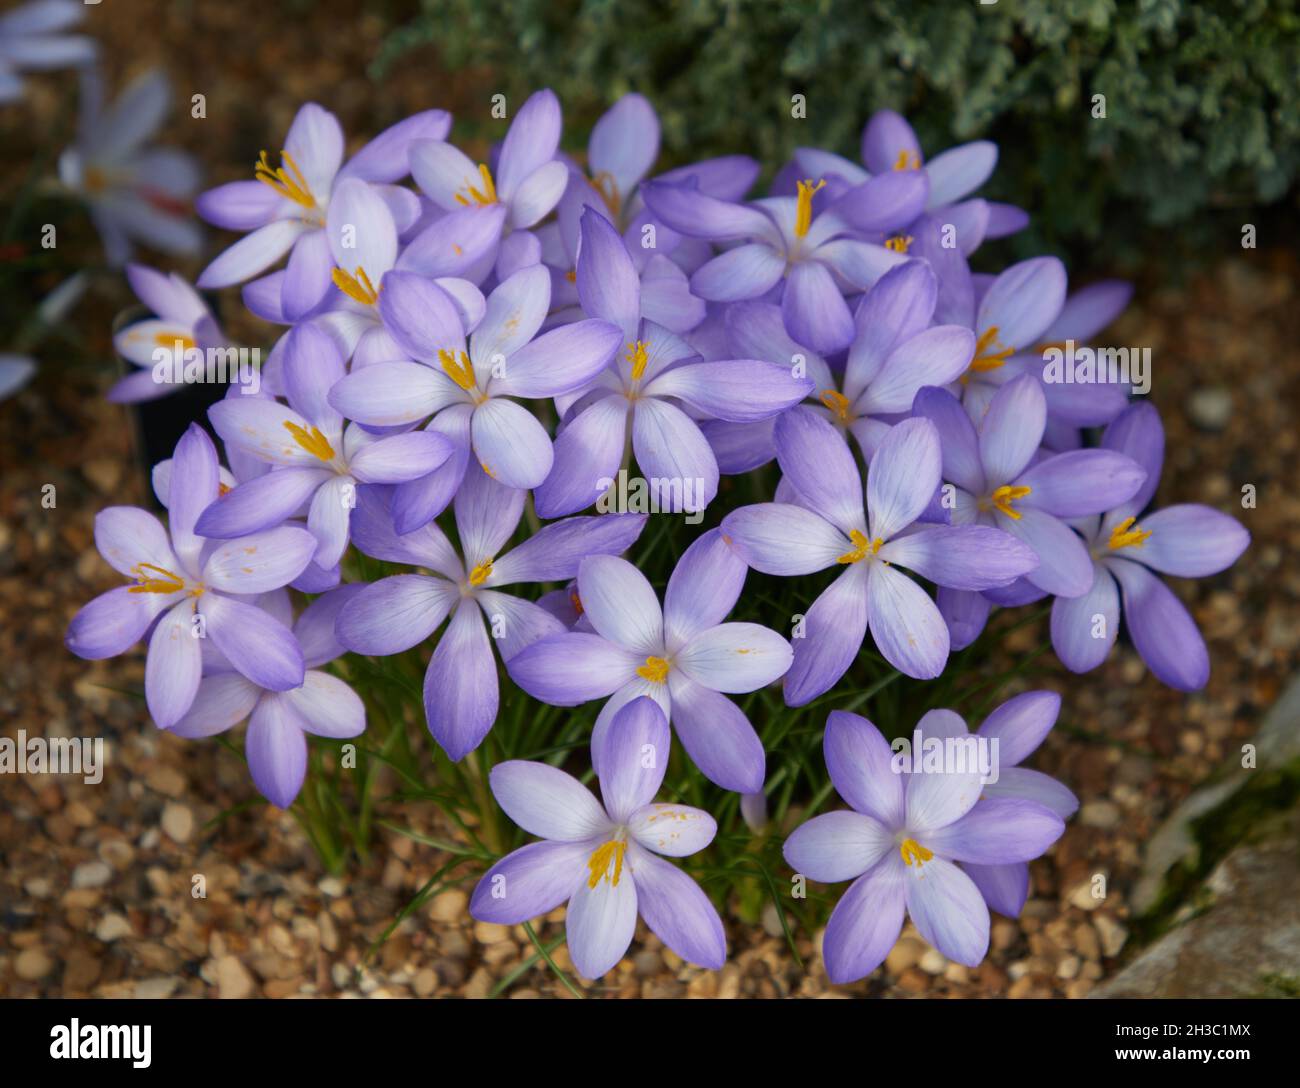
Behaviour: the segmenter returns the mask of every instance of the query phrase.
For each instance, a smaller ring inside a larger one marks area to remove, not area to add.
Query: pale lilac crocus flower
[[[694,880],[663,858],[687,857],[707,847],[716,833],[716,822],[706,812],[683,804],[653,802],[667,767],[671,735],[664,714],[652,700],[641,696],[624,706],[611,722],[599,800],[571,775],[546,763],[512,760],[496,765],[489,776],[493,794],[508,816],[524,830],[544,840],[518,849],[496,863],[480,880],[471,899],[470,914],[479,921],[508,925],[523,923],[567,903],[566,936],[570,959],[582,978],[599,979],[620,961],[631,943],[638,915],[665,944],[689,963],[716,970],[726,961],[726,938],[717,910]]]
[[[277,167],[264,150],[254,168],[254,180],[227,183],[201,194],[196,205],[203,219],[226,230],[251,232],[210,262],[197,281],[200,288],[224,287],[251,279],[290,254],[281,286],[283,312],[294,322],[317,308],[329,291],[336,266],[325,231],[337,185],[348,178],[373,186],[389,208],[399,234],[416,221],[421,211],[416,194],[395,184],[409,173],[408,151],[414,142],[426,139],[442,140],[450,129],[451,116],[441,109],[421,112],[385,130],[344,164],[344,134],[335,114],[312,102],[300,107],[286,137]]]
[[[598,774],[605,773],[611,724],[617,711],[637,696],[648,695],[662,707],[691,759],[705,776],[723,788],[749,794],[762,789],[765,759],[762,745],[744,713],[724,695],[751,692],[780,678],[790,666],[792,651],[784,638],[759,624],[723,621],[739,598],[747,571],[716,529],[701,535],[684,553],[668,582],[663,609],[647,578],[632,563],[610,556],[595,556],[581,561],[577,582],[584,617],[594,633],[581,630],[547,636],[506,662],[509,675],[530,695],[552,705],[569,706],[608,697],[593,727],[592,758]]]
[[[1064,665],[1076,673],[1091,671],[1106,659],[1117,638],[1121,612],[1138,653],[1159,680],[1179,690],[1196,691],[1206,686],[1210,670],[1209,655],[1192,615],[1156,574],[1190,578],[1216,574],[1230,567],[1250,544],[1250,534],[1235,518],[1202,504],[1179,504],[1142,516],[1158,485],[1163,463],[1164,433],[1158,413],[1149,403],[1130,406],[1105,429],[1102,448],[1132,457],[1148,474],[1140,489],[1121,505],[1107,504],[1106,513],[1074,522],[1084,536],[1092,581],[1083,596],[1054,601],[1050,627],[1054,650]]]
[[[303,652],[306,671],[301,686],[283,691],[265,689],[240,674],[217,655],[215,661],[205,663],[204,675],[189,711],[168,732],[191,739],[216,735],[248,720],[244,749],[252,779],[259,792],[278,808],[287,809],[299,793],[307,771],[307,734],[336,739],[350,739],[363,733],[366,725],[365,704],[346,682],[320,668],[346,651],[333,635],[338,609],[362,587],[352,584],[334,589],[313,601],[294,622],[291,602],[283,590],[261,596],[256,603],[280,623],[291,628]]]
[[[935,602],[900,567],[940,584],[976,590],[1009,583],[1035,566],[1033,551],[1008,534],[988,527],[939,525],[910,530],[929,506],[941,482],[940,434],[927,419],[908,419],[891,428],[870,462],[865,493],[855,460],[845,440],[825,418],[802,406],[779,418],[775,433],[777,457],[786,481],[795,490],[802,504],[779,502],[741,507],[723,519],[722,529],[741,557],[755,570],[782,576],[802,575],[837,566],[845,569],[808,609],[803,636],[794,640],[794,662],[784,684],[787,705],[800,706],[833,687],[859,654],[868,626],[879,652],[900,672],[919,679],[931,679],[941,674],[949,653],[949,634]]]
[[[93,38],[65,32],[81,21],[87,6],[79,0],[32,0],[0,15],[0,105],[17,101],[24,91],[20,72],[41,71],[88,65],[96,59],[97,48]]]
[[[340,642],[354,652],[388,656],[423,642],[450,615],[429,663],[423,688],[429,731],[454,762],[478,747],[496,719],[498,704],[497,668],[491,646],[495,640],[506,662],[540,637],[565,630],[561,622],[535,603],[500,591],[506,587],[528,582],[562,581],[573,577],[584,556],[621,553],[633,543],[645,525],[645,515],[612,515],[568,519],[547,525],[517,547],[503,551],[522,515],[526,492],[499,484],[472,467],[455,496],[454,512],[460,543],[460,553],[433,522],[402,536],[394,531],[386,497],[377,488],[361,488],[353,526],[353,540],[364,555],[426,569],[432,573],[397,575],[370,584],[343,608],[336,626]]]
[[[288,584],[305,569],[316,549],[315,538],[303,528],[284,526],[229,541],[207,542],[193,529],[201,511],[215,499],[220,485],[216,449],[206,433],[193,423],[176,447],[170,474],[168,530],[151,514],[136,507],[110,507],[96,515],[96,545],[107,562],[133,583],[103,594],[82,608],[71,622],[64,642],[73,653],[92,660],[120,655],[152,629],[145,673],[146,704],[158,727],[170,728],[185,715],[194,701],[201,677],[203,640],[208,638],[241,675],[267,689],[285,691],[302,685],[304,672],[303,653],[289,628],[247,600]]]
[[[584,312],[617,326],[627,350],[597,377],[591,390],[577,401],[556,440],[554,467],[535,495],[539,515],[549,517],[582,509],[595,501],[618,473],[630,423],[631,444],[639,469],[649,479],[681,483],[668,493],[670,510],[702,510],[716,495],[719,477],[718,465],[699,424],[678,406],[679,402],[703,416],[747,423],[771,417],[802,400],[812,389],[811,380],[793,375],[793,367],[756,359],[703,360],[680,338],[644,317],[641,282],[622,238],[606,218],[590,208],[584,212],[578,270],[578,289]]]
[[[122,265],[131,257],[133,242],[139,242],[172,256],[197,256],[201,246],[201,231],[191,215],[190,201],[199,183],[199,171],[192,157],[178,149],[149,146],[169,108],[173,92],[166,75],[154,69],[136,78],[111,106],[105,106],[102,81],[91,69],[81,73],[82,103],[75,143],[59,156],[60,182],[85,201],[104,244],[109,264]]]
[[[344,361],[329,334],[309,323],[295,327],[286,338],[283,375],[289,404],[258,397],[228,397],[209,408],[209,418],[226,445],[277,467],[226,492],[201,514],[196,529],[204,536],[228,539],[269,528],[307,506],[307,525],[319,543],[313,560],[324,569],[338,565],[348,545],[351,517],[359,484],[397,484],[424,476],[440,467],[453,453],[452,444],[443,436],[424,430],[379,437],[344,419],[328,401],[329,391],[345,374]]]
[[[161,364],[168,377],[184,374],[186,353],[221,347],[221,332],[208,306],[190,284],[177,273],[165,274],[138,264],[129,264],[125,270],[128,281],[139,300],[152,311],[154,317],[125,326],[114,335],[114,347],[124,359],[138,369],[120,379],[107,393],[107,400],[117,403],[135,403],[155,399],[177,391],[184,382],[158,381],[154,369]]]
[[[820,814],[797,828],[784,844],[785,859],[797,873],[822,883],[854,880],[831,913],[824,937],[823,958],[829,980],[841,985],[867,976],[883,962],[899,936],[905,916],[910,916],[923,938],[949,959],[974,968],[982,961],[988,949],[990,921],[988,908],[977,884],[957,863],[996,866],[1027,862],[1043,854],[1064,832],[1063,819],[1035,801],[1003,796],[984,797],[980,773],[902,773],[894,769],[892,748],[874,724],[859,715],[834,710],[827,719],[823,752],[831,782],[850,809]]]

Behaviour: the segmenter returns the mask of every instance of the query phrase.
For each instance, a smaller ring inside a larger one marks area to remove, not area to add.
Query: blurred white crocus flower
[[[85,36],[63,32],[80,22],[84,15],[85,5],[79,0],[34,0],[0,15],[0,104],[16,101],[22,97],[24,85],[20,73],[82,66],[91,63],[96,57],[96,42]]]

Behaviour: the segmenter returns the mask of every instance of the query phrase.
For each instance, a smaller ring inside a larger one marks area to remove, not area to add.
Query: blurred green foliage
[[[566,108],[566,137],[584,134],[607,105],[629,89],[646,93],[661,114],[664,165],[728,151],[753,153],[770,173],[799,145],[825,146],[857,159],[860,129],[875,108],[895,107],[911,119],[928,154],[981,135],[999,141],[1003,158],[985,194],[1019,203],[1034,215],[1034,231],[1017,242],[1018,249],[1069,248],[1086,260],[1095,241],[1106,237],[1110,259],[1158,241],[1183,248],[1238,245],[1247,210],[1285,197],[1300,171],[1300,17],[1295,0],[1002,0],[988,5],[969,0],[425,0],[420,15],[391,32],[371,74],[379,76],[403,53],[433,45],[441,68],[478,70],[513,102],[540,86],[553,86]],[[453,139],[477,134],[475,119],[458,117]],[[791,119],[791,95],[807,97],[807,120]],[[1106,118],[1093,118],[1095,94],[1105,94]],[[486,106],[477,125],[486,134]],[[1178,236],[1159,233],[1180,224]]]

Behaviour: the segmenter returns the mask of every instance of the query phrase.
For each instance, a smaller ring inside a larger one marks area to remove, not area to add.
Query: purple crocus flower
[[[400,233],[417,220],[421,210],[415,193],[393,184],[409,174],[408,151],[417,140],[442,140],[450,129],[451,115],[439,109],[418,113],[383,132],[343,165],[344,135],[336,116],[313,102],[300,107],[286,137],[277,168],[264,150],[254,168],[255,180],[229,183],[203,193],[196,204],[200,215],[214,225],[228,230],[251,232],[212,261],[197,280],[200,288],[215,288],[239,283],[257,276],[289,253],[289,261],[281,284],[283,310],[290,320],[297,321],[321,303],[331,287],[335,266],[326,232],[337,184],[349,178],[374,185],[389,208]]]
[[[64,642],[74,654],[92,660],[122,654],[152,627],[145,673],[146,701],[158,727],[170,728],[188,712],[200,684],[203,639],[208,637],[238,673],[262,687],[281,692],[303,684],[304,655],[290,629],[246,599],[279,588],[296,578],[306,567],[316,549],[315,538],[304,529],[284,526],[229,541],[207,542],[194,531],[199,513],[218,496],[219,478],[216,449],[207,434],[193,423],[176,447],[170,474],[169,533],[154,516],[136,507],[110,507],[96,515],[96,545],[106,561],[133,583],[103,594],[82,608],[71,622]]]
[[[854,881],[832,911],[824,936],[823,957],[830,981],[843,984],[865,977],[883,962],[901,932],[905,915],[909,915],[923,938],[949,959],[972,967],[979,964],[988,950],[990,914],[978,886],[956,863],[995,866],[1027,862],[1041,855],[1065,830],[1061,817],[1035,801],[1003,796],[982,797],[982,778],[978,772],[900,773],[894,769],[891,746],[877,728],[862,716],[834,710],[828,717],[824,737],[824,755],[831,782],[851,810],[819,814],[795,830],[783,845],[786,860],[796,872],[820,882]]]
[[[994,525],[1021,539],[1038,556],[1038,565],[1024,577],[1039,592],[1074,598],[1086,592],[1093,576],[1085,547],[1065,520],[1101,512],[1128,500],[1140,489],[1146,473],[1132,458],[1112,449],[1076,450],[1054,455],[1038,455],[1046,420],[1046,403],[1041,382],[1026,373],[998,389],[978,430],[951,394],[933,387],[920,391],[915,402],[915,413],[932,421],[943,435],[943,476],[953,487],[948,503],[954,525]]]
[[[799,180],[797,197],[772,197],[746,205],[719,200],[687,184],[649,183],[642,187],[643,197],[653,215],[678,233],[722,243],[740,243],[700,267],[691,277],[691,292],[708,301],[730,302],[761,297],[783,282],[782,313],[790,337],[824,355],[846,348],[854,334],[853,316],[843,296],[846,290],[865,290],[889,268],[907,258],[903,253],[853,236],[857,231],[887,231],[916,217],[925,201],[925,178],[915,173],[866,181],[814,215],[814,197],[823,183]]]
[[[442,435],[420,430],[380,438],[345,420],[328,400],[329,391],[345,374],[344,360],[331,336],[309,323],[295,327],[285,341],[283,372],[289,405],[258,397],[228,397],[209,408],[209,418],[226,445],[277,467],[222,494],[200,516],[196,531],[208,537],[231,538],[270,528],[306,505],[308,526],[319,543],[314,562],[327,569],[338,564],[348,544],[350,523],[358,484],[397,484],[429,475],[453,455],[453,444]]]
[[[1041,690],[1016,695],[992,711],[974,734],[982,742],[996,742],[997,782],[984,782],[980,798],[1016,798],[1043,806],[1065,822],[1079,809],[1078,800],[1069,789],[1049,775],[1019,765],[1040,746],[1058,718],[1061,702],[1059,694]],[[977,885],[989,908],[1011,918],[1018,917],[1029,894],[1029,874],[1027,861],[987,864],[961,861],[960,867]],[[925,714],[916,727],[922,737],[942,740],[968,738],[969,732],[965,721],[952,710],[936,710]]]
[[[1155,573],[1184,577],[1203,577],[1223,571],[1233,564],[1250,544],[1250,533],[1231,516],[1200,504],[1177,504],[1138,519],[1154,495],[1163,465],[1164,431],[1157,411],[1149,404],[1133,404],[1104,431],[1102,448],[1132,457],[1148,474],[1139,490],[1121,504],[1107,504],[1105,514],[1074,522],[1083,534],[1089,558],[1090,584],[1085,593],[1072,599],[1058,598],[1053,605],[1050,634],[1058,658],[1073,672],[1089,672],[1106,659],[1117,637],[1121,611],[1138,653],[1160,680],[1179,690],[1194,691],[1206,686],[1210,669],[1207,649],[1190,613]]]
[[[742,507],[723,519],[722,530],[753,569],[782,576],[805,575],[837,565],[846,568],[808,609],[803,636],[794,639],[794,662],[785,681],[786,704],[797,707],[828,690],[844,675],[859,651],[868,627],[881,654],[903,674],[926,680],[941,675],[949,652],[949,633],[933,600],[898,567],[908,569],[939,584],[976,590],[1006,584],[1035,567],[1033,551],[1006,533],[988,527],[938,525],[907,531],[929,506],[940,484],[941,459],[939,434],[927,419],[910,419],[897,424],[881,442],[869,466],[865,497],[858,468],[844,438],[825,418],[800,407],[779,418],[774,435],[779,465],[803,504],[779,502]]]
[[[400,537],[394,530],[386,498],[375,488],[361,488],[353,526],[354,542],[363,553],[379,559],[425,568],[433,573],[390,576],[370,585],[344,606],[336,626],[340,643],[357,653],[388,656],[424,642],[449,614],[451,618],[429,662],[424,688],[425,708],[430,732],[454,762],[479,746],[495,720],[498,706],[497,670],[490,643],[496,640],[506,663],[537,639],[565,630],[561,622],[537,604],[499,591],[518,583],[561,581],[572,578],[585,556],[621,553],[634,542],[647,521],[643,515],[613,515],[567,519],[547,525],[519,546],[502,554],[522,515],[526,492],[504,486],[472,468],[456,494],[454,508],[461,554],[433,522]]]
[[[550,438],[538,419],[511,397],[544,398],[576,391],[591,382],[614,354],[620,338],[618,329],[607,321],[588,320],[556,328],[534,339],[547,314],[551,279],[543,266],[534,264],[505,279],[488,297],[485,316],[466,344],[460,314],[446,290],[416,274],[395,275],[378,302],[388,330],[416,361],[385,362],[356,369],[333,387],[328,400],[347,417],[374,427],[406,426],[435,415],[432,426],[453,441],[458,453],[444,472],[400,496],[396,510],[401,532],[417,527],[443,509],[461,478],[471,450],[483,469],[507,487],[528,489],[540,485],[552,468],[553,452]]]
[[[676,402],[706,416],[738,422],[751,422],[771,417],[802,400],[814,388],[808,379],[794,377],[792,366],[752,359],[703,361],[680,337],[644,318],[641,284],[623,239],[605,217],[590,208],[583,215],[577,284],[584,311],[619,328],[626,353],[596,377],[595,387],[575,405],[556,442],[554,468],[535,496],[539,515],[551,517],[585,508],[596,500],[618,472],[630,421],[632,444],[640,470],[650,479],[680,482],[683,486],[668,491],[672,510],[703,509],[716,495],[719,476],[718,464],[699,426]],[[690,504],[685,482],[699,484]]]
[[[480,880],[471,899],[470,912],[479,921],[509,925],[523,923],[567,903],[566,932],[569,955],[579,975],[590,980],[601,977],[620,961],[631,943],[638,915],[667,946],[690,963],[716,970],[726,961],[726,938],[717,910],[693,879],[662,858],[686,857],[707,847],[716,833],[716,822],[706,812],[685,805],[653,802],[665,774],[671,740],[664,712],[649,698],[639,697],[620,709],[610,726],[599,802],[577,779],[546,763],[510,760],[492,769],[489,780],[496,800],[515,823],[543,840],[520,848],[496,863]]]
[[[566,707],[609,696],[597,718],[592,735],[593,762],[598,774],[605,774],[611,724],[620,707],[647,694],[665,710],[689,756],[704,775],[723,788],[749,794],[762,789],[765,759],[762,745],[744,713],[723,694],[752,692],[780,678],[791,665],[791,648],[784,638],[754,623],[722,622],[739,598],[747,571],[716,529],[701,535],[684,553],[668,582],[663,609],[647,578],[630,562],[610,556],[593,556],[580,562],[577,581],[584,618],[595,632],[573,631],[547,636],[506,662],[509,674],[520,687],[543,702]]]
[[[197,292],[177,272],[167,275],[138,264],[129,264],[125,270],[128,281],[141,302],[153,312],[153,318],[127,325],[114,335],[114,348],[130,363],[139,369],[120,379],[107,393],[107,400],[118,403],[133,403],[155,399],[177,391],[181,384],[156,380],[154,372],[158,350],[169,351],[171,358],[165,365],[169,374],[183,374],[185,353],[221,346],[221,332],[209,309]]]
[[[105,106],[103,84],[92,68],[81,72],[82,103],[75,143],[60,155],[59,172],[61,183],[84,199],[103,242],[108,262],[116,266],[126,263],[136,241],[173,256],[196,256],[201,246],[201,233],[190,212],[190,201],[200,181],[195,159],[180,150],[147,145],[165,119],[173,94],[166,75],[158,70],[147,71],[132,81],[111,106]]]
[[[353,738],[364,732],[366,720],[364,703],[346,682],[320,668],[346,651],[335,639],[334,627],[339,608],[362,587],[349,584],[328,592],[310,604],[294,624],[290,600],[283,590],[263,595],[256,603],[282,625],[290,626],[303,652],[306,670],[301,686],[283,691],[265,689],[238,673],[217,652],[213,661],[205,662],[204,675],[189,711],[168,731],[190,739],[217,735],[248,719],[244,750],[255,786],[273,805],[287,810],[300,791],[307,768],[307,734],[337,739]]]
[[[82,0],[32,0],[0,15],[0,105],[17,101],[23,94],[23,82],[18,73],[87,65],[95,60],[97,52],[95,41],[85,36],[65,32],[84,18],[86,7]]]

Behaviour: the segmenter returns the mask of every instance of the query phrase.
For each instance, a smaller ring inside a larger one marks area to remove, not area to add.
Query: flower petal
[[[905,900],[904,876],[901,863],[891,864],[887,861],[870,870],[855,881],[837,903],[828,921],[823,941],[823,959],[829,981],[836,984],[847,984],[871,974],[884,960],[898,939],[903,924]]]
[[[868,623],[868,572],[862,564],[853,564],[819,595],[809,609],[801,624],[797,622],[792,638],[793,660],[784,682],[784,697],[788,706],[800,706],[830,689],[842,677],[861,650]]]
[[[797,827],[784,843],[783,856],[795,872],[821,883],[832,883],[854,879],[866,872],[894,848],[893,834],[874,818],[854,811],[841,810],[816,816]]]
[[[469,911],[475,920],[502,925],[516,925],[548,913],[567,901],[587,874],[585,863],[591,852],[591,844],[543,841],[527,845],[511,853],[492,866],[479,881],[470,900]]]
[[[770,684],[786,673],[792,661],[790,644],[778,634],[758,624],[733,622],[719,624],[696,634],[674,654],[673,663],[696,683],[713,690],[728,693],[746,693]]]
[[[867,472],[866,498],[871,538],[889,540],[919,517],[929,504],[941,481],[942,461],[938,431],[928,419],[915,418],[902,421],[890,429],[872,458]]]
[[[715,907],[694,880],[675,866],[632,844],[629,848],[629,866],[636,886],[637,906],[648,927],[676,954],[691,964],[714,970],[722,969],[726,958],[726,938],[722,923]]]
[[[931,679],[940,675],[946,663],[949,650],[948,630],[934,602],[918,585],[905,575],[881,563],[873,562],[868,573],[867,594],[869,627],[878,649],[888,661],[906,675],[919,679]]]
[[[480,744],[495,721],[499,700],[496,662],[477,603],[466,597],[458,605],[431,658],[424,682],[424,702],[429,728],[434,738],[453,762],[457,762]]]
[[[706,778],[723,788],[744,794],[761,791],[764,778],[765,757],[762,744],[744,713],[726,697],[692,681],[675,669],[669,676],[673,726],[688,755]]]
[[[908,913],[923,938],[948,958],[974,968],[983,960],[988,948],[990,921],[987,906],[971,878],[950,862],[936,858],[906,869],[903,875]]]
[[[150,639],[145,671],[145,694],[150,714],[159,728],[168,729],[181,720],[193,704],[200,682],[202,667],[201,646],[193,620],[194,614],[193,601],[186,599],[171,607],[155,627]]]
[[[1140,655],[1157,677],[1170,686],[1185,691],[1198,691],[1207,684],[1210,668],[1207,649],[1193,619],[1186,608],[1162,581],[1138,564],[1119,559],[1106,564],[1120,585],[1126,626]]]
[[[305,667],[302,651],[289,628],[259,607],[215,593],[207,593],[200,600],[200,612],[206,619],[207,635],[235,669],[255,683],[272,691],[285,691],[302,685]]]

